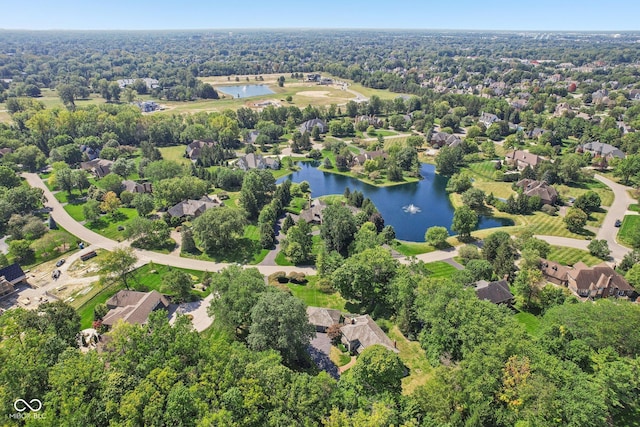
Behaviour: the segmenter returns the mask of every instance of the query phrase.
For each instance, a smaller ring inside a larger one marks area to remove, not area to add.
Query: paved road
[[[618,230],[614,225],[616,220],[622,220],[627,213],[627,209],[629,205],[636,202],[628,193],[629,187],[616,183],[601,175],[596,174],[595,179],[607,185],[614,193],[614,201],[610,207],[601,227],[597,234],[597,239],[606,239],[611,250],[613,258],[617,260],[621,260],[625,254],[631,250],[618,244],[616,238]]]
[[[103,248],[107,250],[112,250],[118,247],[124,247],[125,245],[100,235],[83,226],[73,219],[64,209],[61,203],[57,200],[38,175],[34,173],[25,173],[23,174],[30,186],[42,189],[48,201],[46,205],[53,208],[52,215],[57,224],[82,240],[90,244],[95,248]],[[175,267],[195,269],[202,271],[219,271],[230,264],[198,260],[163,254],[145,250],[133,249],[139,260],[139,264],[144,264],[150,261]],[[294,271],[303,272],[307,274],[315,274],[315,269],[310,267],[264,266],[248,266],[258,268],[262,274],[268,275],[278,271],[283,271],[287,273]]]

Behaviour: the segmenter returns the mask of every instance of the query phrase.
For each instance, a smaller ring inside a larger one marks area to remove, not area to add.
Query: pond
[[[434,165],[426,164],[421,164],[421,175],[425,178],[417,182],[389,187],[378,187],[367,184],[351,177],[320,171],[315,163],[303,162],[299,164],[301,169],[286,177],[280,179],[279,182],[289,179],[297,183],[304,181],[309,182],[313,198],[331,194],[342,194],[347,186],[352,190],[358,190],[371,199],[384,218],[385,224],[394,226],[397,238],[403,240],[420,242],[424,241],[424,234],[429,227],[436,226],[444,226],[453,234],[450,229],[454,212],[446,191],[447,178],[436,174]],[[512,225],[511,221],[507,219],[488,217],[480,217],[478,228],[482,229]]]
[[[256,96],[272,94],[274,93],[268,86],[264,85],[244,85],[240,86],[221,86],[216,88],[217,91],[222,92],[235,98],[244,98]]]

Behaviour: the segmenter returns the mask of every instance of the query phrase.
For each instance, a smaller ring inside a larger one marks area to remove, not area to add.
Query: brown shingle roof
[[[103,324],[109,326],[113,326],[120,318],[129,323],[144,324],[148,319],[149,314],[153,311],[159,308],[168,308],[169,302],[163,295],[156,291],[147,292],[142,292],[127,290],[122,290],[105,302],[107,307],[111,309],[103,319]]]
[[[341,313],[339,310],[308,306],[306,310],[310,325],[318,326],[329,327],[340,322],[341,317]]]
[[[350,342],[357,342],[360,344],[355,350],[359,353],[366,348],[375,344],[379,344],[395,352],[399,352],[393,343],[369,315],[364,315],[352,318],[350,323],[346,323],[341,329],[343,336]]]

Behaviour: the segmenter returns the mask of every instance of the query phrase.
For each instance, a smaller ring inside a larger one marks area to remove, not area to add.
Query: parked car
[[[65,263],[65,259],[60,259],[55,265],[57,266],[55,267],[59,267],[61,266]]]
[[[615,222],[615,227],[621,227],[622,223],[618,218]]]

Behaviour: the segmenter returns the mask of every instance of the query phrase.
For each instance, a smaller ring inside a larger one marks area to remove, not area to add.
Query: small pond
[[[268,86],[264,85],[243,85],[241,86],[222,86],[216,87],[216,90],[225,94],[231,96],[235,98],[244,98],[256,96],[272,94],[274,93]]]
[[[398,239],[409,241],[423,242],[426,229],[432,226],[444,226],[452,233],[450,229],[453,217],[454,209],[449,200],[446,190],[447,179],[435,173],[435,165],[421,164],[421,175],[425,178],[417,182],[389,187],[376,187],[347,176],[320,171],[314,163],[304,162],[299,164],[301,169],[286,177],[282,178],[277,182],[289,179],[297,183],[304,181],[309,182],[313,198],[331,194],[342,194],[347,186],[352,190],[358,190],[371,199],[384,218],[386,224],[393,225]],[[512,225],[511,220],[491,217],[480,217],[478,228],[482,229]]]

